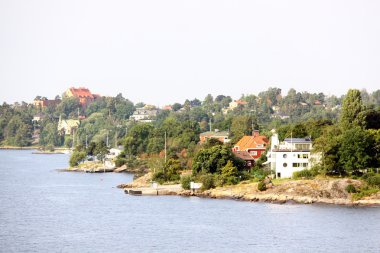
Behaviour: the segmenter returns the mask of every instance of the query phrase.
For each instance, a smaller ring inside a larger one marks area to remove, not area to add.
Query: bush
[[[361,178],[366,181],[369,180],[367,179],[376,175],[374,172],[369,172],[363,175],[362,176]]]
[[[354,185],[352,184],[348,184],[345,189],[348,193],[356,193],[357,191]]]
[[[356,193],[353,194],[352,197],[353,200],[358,200],[371,195],[376,193],[380,190],[377,188],[373,188],[365,187],[361,189],[360,190],[360,191]]]
[[[225,180],[225,184],[228,185],[234,185],[238,183],[239,183],[239,178],[237,177],[231,176],[224,179]]]
[[[240,174],[241,181],[242,180],[249,180],[253,178],[253,175],[248,171],[242,171]]]
[[[258,190],[261,191],[265,191],[267,189],[266,184],[262,181],[261,180],[258,184]]]
[[[314,178],[315,174],[316,173],[312,173],[314,172],[308,169],[304,169],[304,170],[294,172],[293,175],[293,179],[301,179],[303,178],[310,179]]]
[[[155,173],[154,173],[152,177],[152,181],[155,181],[159,183],[159,184],[163,184],[166,180],[166,179],[165,175],[163,171],[159,171]]]
[[[214,180],[214,178],[212,174],[205,174],[200,177],[200,180],[202,184],[202,190],[207,190],[215,187]]]
[[[74,151],[71,156],[69,162],[70,166],[72,167],[76,166],[80,163],[84,161],[86,157],[86,152],[82,151]]]
[[[375,176],[371,176],[366,179],[368,180],[366,180],[369,185],[374,186],[380,187],[380,175],[373,175]]]
[[[115,166],[118,167],[120,167],[127,163],[127,159],[125,158],[120,158],[118,157],[115,162]]]
[[[183,189],[188,190],[190,189],[190,183],[192,180],[192,179],[191,175],[184,175],[186,176],[182,176],[181,179],[181,185]]]

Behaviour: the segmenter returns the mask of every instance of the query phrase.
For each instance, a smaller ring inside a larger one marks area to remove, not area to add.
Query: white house
[[[293,172],[298,171],[305,169],[310,169],[318,159],[318,155],[311,154],[312,146],[312,142],[310,138],[286,138],[283,142],[279,143],[278,134],[275,132],[271,138],[271,149],[267,155],[268,159],[268,163],[270,163],[271,170],[274,171],[277,178],[292,178]]]
[[[154,106],[148,105],[143,106],[145,107],[140,108],[136,108],[136,110],[130,118],[136,121],[143,122],[152,122],[155,117],[156,117],[158,113],[158,109]]]
[[[74,131],[79,127],[80,123],[80,121],[78,120],[70,119],[66,120],[62,120],[60,116],[57,129],[58,131],[58,132],[65,135],[69,135],[73,134]]]

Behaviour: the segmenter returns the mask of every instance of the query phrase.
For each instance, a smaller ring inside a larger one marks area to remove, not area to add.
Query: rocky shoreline
[[[117,186],[127,193],[139,193],[134,195],[166,195],[189,196],[195,196],[204,198],[223,199],[229,199],[254,202],[265,202],[281,204],[288,203],[317,204],[328,204],[350,206],[380,206],[380,193],[358,200],[352,200],[352,194],[346,192],[345,188],[348,184],[352,184],[356,186],[361,186],[362,182],[358,180],[346,179],[323,179],[286,181],[262,192],[257,189],[257,182],[243,182],[237,185],[218,187],[210,190],[194,192],[189,190],[184,190],[179,184],[167,185],[160,185],[155,188],[151,186],[150,181],[151,175],[150,173],[128,184],[124,184]]]

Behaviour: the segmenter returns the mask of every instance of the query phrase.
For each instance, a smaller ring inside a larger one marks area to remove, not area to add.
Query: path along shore
[[[189,196],[194,196],[218,199],[231,199],[258,202],[283,203],[292,202],[308,204],[316,203],[355,206],[380,206],[380,192],[369,197],[353,201],[352,194],[348,193],[345,189],[348,184],[352,184],[359,188],[363,183],[359,180],[347,179],[325,179],[303,180],[287,180],[262,192],[257,189],[257,182],[243,182],[237,185],[226,186],[204,191],[193,192],[189,190],[184,190],[179,184],[171,185],[160,185],[155,188],[151,186],[151,172],[133,181],[132,183],[119,185],[118,187],[123,189],[127,193],[146,195],[166,195]]]

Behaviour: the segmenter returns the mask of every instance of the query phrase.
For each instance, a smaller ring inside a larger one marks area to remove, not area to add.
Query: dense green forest
[[[232,140],[230,145],[237,142],[242,136],[251,134],[253,129],[259,129],[262,134],[270,136],[270,130],[275,128],[281,139],[291,136],[298,137],[311,136],[315,144],[315,150],[322,153],[322,161],[318,172],[332,174],[359,173],[363,169],[379,167],[380,153],[380,90],[369,93],[364,90],[349,90],[345,96],[337,97],[318,93],[298,92],[292,88],[285,96],[278,87],[255,94],[243,95],[238,99],[244,102],[231,109],[230,104],[233,100],[230,96],[220,95],[215,97],[208,95],[202,100],[196,98],[171,105],[171,110],[160,110],[152,122],[144,123],[131,120],[130,117],[143,103],[134,104],[120,94],[114,97],[100,97],[83,108],[76,97],[63,97],[61,103],[41,109],[24,102],[11,105],[4,103],[0,107],[0,143],[4,146],[27,146],[34,145],[43,147],[76,146],[78,151],[82,152],[81,158],[92,151],[85,150],[85,144],[100,145],[108,144],[108,148],[122,145],[124,150],[118,160],[118,164],[130,163],[136,157],[144,158],[160,169],[156,179],[167,180],[176,178],[180,170],[192,169],[194,174],[213,174],[224,175],[222,179],[217,180],[235,182],[237,177],[245,178],[239,160],[235,159],[229,148],[217,143],[208,143],[204,146],[199,145],[199,133],[216,129],[228,131]],[[74,135],[63,135],[57,131],[59,119],[80,119],[80,124]],[[167,165],[162,162],[165,139],[165,134],[167,138]],[[36,115],[43,115],[41,120],[33,120]]]

